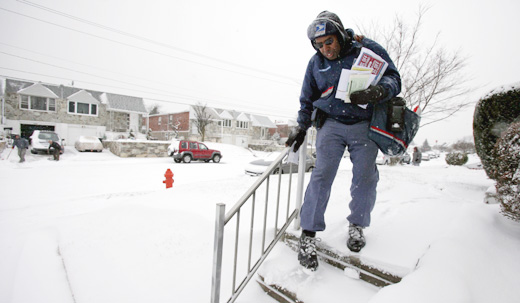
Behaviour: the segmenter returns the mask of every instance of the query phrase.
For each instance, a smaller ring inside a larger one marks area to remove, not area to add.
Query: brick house
[[[206,107],[207,113],[213,122],[206,129],[206,141],[220,142],[230,144],[247,147],[251,144],[255,144],[264,141],[271,141],[271,130],[276,130],[277,126],[266,116],[256,115],[238,111]],[[150,116],[148,124],[153,136],[161,140],[168,140],[172,138],[177,138],[195,140],[201,140],[201,136],[198,133],[196,123],[196,114],[194,108],[190,107],[188,111],[177,113],[162,114]]]
[[[142,124],[147,125],[148,123],[148,128],[152,131],[151,134],[154,138],[161,140],[169,140],[173,138],[188,138],[189,134],[190,120],[189,121],[190,114],[189,110],[184,112],[164,114],[151,115],[147,118],[143,118]]]
[[[147,114],[142,98],[127,96],[60,85],[45,84],[40,82],[23,81],[7,78],[3,84],[2,109],[2,124],[4,129],[12,129],[12,133],[28,138],[35,129],[50,130],[57,132],[67,145],[72,145],[82,135],[95,136],[101,138],[106,137],[127,136],[131,129],[135,134],[142,128],[141,117]]]

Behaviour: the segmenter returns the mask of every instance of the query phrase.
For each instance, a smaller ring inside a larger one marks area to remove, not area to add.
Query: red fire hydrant
[[[166,173],[164,175],[166,179],[162,182],[166,184],[166,188],[171,188],[174,182],[173,177],[174,175],[170,169],[167,169]]]

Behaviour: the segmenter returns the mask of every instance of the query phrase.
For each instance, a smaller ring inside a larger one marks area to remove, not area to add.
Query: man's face
[[[319,48],[320,53],[326,58],[329,60],[334,60],[338,58],[340,51],[340,46],[337,37],[334,35],[328,35],[326,36],[320,37],[315,39],[314,43],[315,47]]]

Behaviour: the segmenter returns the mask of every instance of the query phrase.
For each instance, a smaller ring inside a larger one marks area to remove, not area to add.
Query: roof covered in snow
[[[232,110],[215,108],[207,107],[208,112],[213,119],[220,120],[234,120],[246,122],[251,122],[251,125],[257,127],[273,128],[277,128],[275,124],[271,120],[269,117],[260,115],[255,115],[244,112]],[[194,114],[193,117],[194,120]]]
[[[61,85],[44,84],[39,82],[34,82],[11,79],[7,78],[5,85],[5,93],[22,94],[54,98],[67,99],[81,102],[94,103],[93,99],[106,105],[108,111],[113,111],[145,114],[147,112],[142,98],[97,91],[89,90],[73,87]]]
[[[49,89],[40,83],[35,83],[35,84],[19,90],[18,93],[21,94],[26,95],[43,97],[52,98],[57,98],[59,97],[55,94]]]
[[[68,100],[85,103],[96,104],[100,103],[100,101],[92,96],[91,94],[84,90],[81,90],[67,97]]]
[[[255,126],[271,128],[277,128],[277,127],[269,118],[265,116],[255,115],[251,115],[252,125]]]
[[[108,110],[127,112],[141,113],[145,114],[147,111],[144,105],[142,98],[115,94],[109,93],[103,93],[102,96],[106,103]]]

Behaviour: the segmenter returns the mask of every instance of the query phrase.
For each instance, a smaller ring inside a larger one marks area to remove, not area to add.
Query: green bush
[[[508,128],[510,124],[518,120],[520,116],[520,88],[513,87],[508,89],[500,88],[495,93],[493,91],[479,101],[475,110],[473,124],[473,130],[476,152],[480,158],[487,175],[492,179],[496,180],[498,176],[493,174],[497,171],[496,167],[498,163],[494,157],[493,150],[496,143],[504,131]]]
[[[453,152],[448,154],[447,154],[445,159],[447,164],[452,165],[461,166],[467,163],[468,159],[468,158],[467,154],[459,152]]]
[[[498,199],[501,204],[502,213],[506,216],[516,221],[520,221],[520,122],[512,124],[498,141],[495,148],[495,152],[497,163],[496,169],[493,173],[497,178],[496,186]]]

